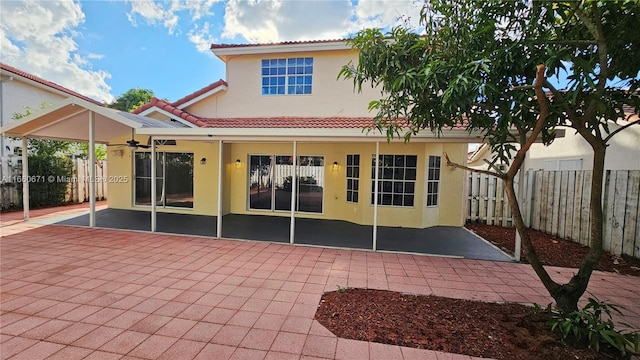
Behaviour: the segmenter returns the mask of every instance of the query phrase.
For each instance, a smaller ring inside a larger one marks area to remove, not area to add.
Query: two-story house
[[[373,124],[373,114],[368,111],[369,102],[381,96],[377,88],[366,88],[360,93],[354,91],[352,82],[336,78],[341,68],[350,61],[357,61],[357,53],[341,40],[212,46],[213,53],[226,64],[226,78],[171,103],[156,98],[130,115],[96,107],[84,102],[69,102],[8,129],[10,133],[30,132],[32,136],[46,137],[61,134],[87,140],[87,131],[95,131],[94,142],[108,142],[109,179],[108,190],[108,207],[151,212],[153,231],[156,212],[162,212],[216,216],[220,228],[223,216],[229,214],[289,217],[293,228],[296,218],[339,220],[362,225],[419,228],[441,225],[462,226],[464,221],[464,172],[447,167],[442,156],[445,151],[454,161],[465,162],[468,142],[477,142],[477,136],[462,129],[448,129],[439,137],[427,130],[412,137],[409,144],[398,138],[390,141],[377,130],[363,130]],[[39,123],[36,131],[28,122]]]

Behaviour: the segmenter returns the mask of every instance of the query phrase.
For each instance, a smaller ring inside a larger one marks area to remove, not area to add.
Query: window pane
[[[271,159],[271,156],[252,155],[250,158],[249,181],[249,209],[271,209],[272,197]]]
[[[298,196],[297,211],[320,213],[323,211],[323,199],[324,167],[324,157],[320,156],[298,156]]]
[[[165,167],[166,171],[165,182],[165,189],[164,193],[166,194],[165,206],[193,208],[193,171],[194,157],[193,153],[165,153]]]

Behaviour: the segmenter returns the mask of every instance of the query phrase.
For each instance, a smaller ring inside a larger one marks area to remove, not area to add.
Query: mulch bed
[[[509,303],[503,304],[429,296],[405,294],[390,291],[366,289],[345,289],[324,294],[315,317],[324,326],[339,337],[446,352],[498,359],[520,359],[524,360],[541,359],[557,360],[572,359],[612,359],[589,349],[577,349],[561,344],[545,324],[546,314],[538,312],[531,306]]]
[[[588,252],[589,248],[585,246],[535,230],[529,230],[530,237],[537,254],[543,264],[552,266],[578,268]],[[502,227],[482,224],[471,223],[464,226],[500,248],[504,251],[513,254],[515,251],[515,228]],[[626,256],[616,256],[608,253],[604,253],[596,269],[601,271],[614,272],[627,275],[640,276],[640,260]],[[521,261],[526,262],[524,254],[522,254]]]
[[[562,344],[546,325],[547,314],[535,311],[534,307],[511,303],[495,303],[399,293],[390,291],[367,289],[341,289],[323,295],[315,316],[318,321],[339,337],[453,353],[498,359],[521,359],[525,360],[542,359],[556,360],[565,359],[616,359],[615,355],[595,352],[589,349],[578,349]],[[531,238],[540,259],[547,265],[577,268],[588,251],[587,247],[537,231],[531,231]],[[515,229],[479,224],[466,224],[468,228],[507,252],[514,253]],[[597,270],[616,272],[629,275],[640,276],[640,263],[636,259],[605,254],[598,265]]]

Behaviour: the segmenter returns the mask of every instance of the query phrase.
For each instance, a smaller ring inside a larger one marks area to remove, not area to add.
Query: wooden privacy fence
[[[73,160],[73,169],[71,177],[62,179],[56,178],[55,181],[63,181],[68,183],[67,190],[65,202],[81,203],[89,200],[89,161],[77,158]],[[5,209],[13,208],[21,206],[22,201],[22,194],[19,193],[17,184],[6,180],[11,180],[21,176],[21,166],[13,164],[13,166],[2,166],[2,178],[5,180],[0,187],[0,208]],[[108,178],[106,161],[96,161],[95,168],[96,199],[101,200],[107,198],[107,186]],[[11,162],[6,162],[11,165]]]
[[[588,246],[589,232],[591,171],[548,171],[538,170],[526,172],[524,180],[525,192],[524,198],[519,201],[525,222],[528,227]],[[604,231],[603,246],[604,250],[616,254],[624,254],[640,258],[640,170],[606,170],[603,190]],[[471,173],[468,178],[467,221],[486,223],[492,225],[513,226],[513,221],[502,180],[482,174]],[[516,182],[516,194],[519,186]]]

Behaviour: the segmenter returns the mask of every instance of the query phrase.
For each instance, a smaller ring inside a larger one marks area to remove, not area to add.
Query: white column
[[[23,204],[24,220],[27,221],[29,220],[29,185],[28,178],[29,180],[28,161],[28,152],[27,154],[28,146],[28,141],[26,137],[22,137],[22,142],[22,190]]]
[[[292,177],[291,208],[290,231],[290,243],[294,245],[295,231],[295,209],[297,194],[297,141],[293,140],[293,164]]]
[[[222,201],[223,179],[223,142],[224,141],[220,140],[218,150],[219,155],[218,158],[218,187],[217,218],[217,223],[216,234],[217,238],[222,238]]]
[[[156,195],[157,191],[156,186],[156,154],[155,141],[152,135],[150,138],[151,150],[151,231],[154,232],[156,231],[156,208],[157,204]]]
[[[95,162],[96,164],[95,155],[95,123],[94,112],[90,110],[89,115],[89,144],[88,148],[89,164],[89,175],[90,179],[89,184],[89,198],[90,202],[89,225],[91,227],[95,227],[95,218],[96,196],[96,183]]]
[[[375,163],[374,192],[374,208],[373,231],[373,245],[372,247],[373,251],[377,251],[377,231],[378,209],[378,197],[379,175],[379,143],[377,140],[376,145]]]

